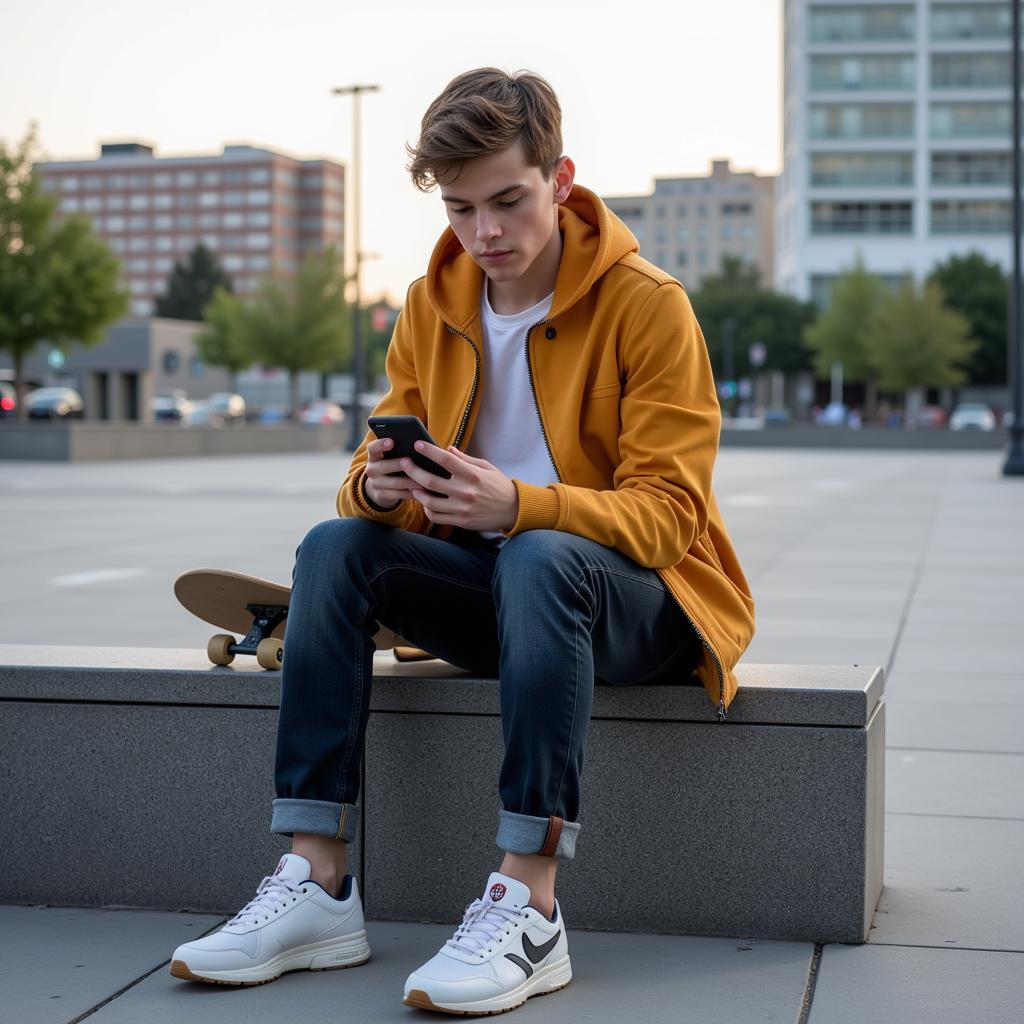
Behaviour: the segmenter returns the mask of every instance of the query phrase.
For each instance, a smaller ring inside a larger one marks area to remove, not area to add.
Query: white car
[[[223,392],[212,394],[208,400],[212,413],[218,416],[227,423],[243,423],[246,418],[246,402],[240,394]]]
[[[949,430],[958,430],[975,429],[987,431],[996,430],[996,419],[995,415],[989,406],[983,403],[962,403],[957,405],[950,416],[949,423]]]
[[[305,424],[321,424],[340,423],[345,420],[345,412],[337,403],[327,400],[319,400],[310,403],[300,411],[299,422]]]

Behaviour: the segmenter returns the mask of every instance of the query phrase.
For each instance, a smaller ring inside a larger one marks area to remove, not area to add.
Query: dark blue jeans
[[[298,548],[286,634],[277,740],[273,833],[303,832],[350,840],[355,836],[362,750],[369,711],[375,633],[380,622],[417,646],[462,669],[498,678],[505,754],[500,774],[497,846],[506,851],[537,854],[544,846],[552,816],[565,820],[552,855],[566,860],[574,856],[585,745],[595,680],[620,685],[651,682],[690,683],[701,642],[657,574],[618,551],[565,531],[535,530],[516,535],[499,548],[475,532],[457,530],[447,542],[356,517],[326,520],[311,529]]]

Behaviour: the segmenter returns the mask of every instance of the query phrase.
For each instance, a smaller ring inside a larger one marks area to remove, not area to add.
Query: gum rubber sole
[[[497,1015],[511,1011],[520,1007],[530,998],[552,994],[563,989],[570,983],[571,979],[562,985],[542,992],[534,992],[512,1006],[494,1010],[461,1010],[438,1006],[434,1004],[429,995],[422,990],[414,989],[403,1000],[404,1004],[425,1010],[452,1015],[471,1016],[480,1016]]]
[[[245,980],[228,980],[209,978],[194,974],[183,960],[172,960],[170,967],[170,974],[174,977],[189,981],[238,987],[250,987],[266,984],[275,980],[284,974],[299,970],[321,971],[349,969],[363,965],[369,962],[370,956],[361,961],[324,967],[294,968],[265,979],[249,981]]]

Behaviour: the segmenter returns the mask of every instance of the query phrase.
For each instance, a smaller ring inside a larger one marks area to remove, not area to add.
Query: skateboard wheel
[[[235,645],[235,637],[225,634],[218,634],[210,638],[207,648],[208,658],[212,664],[225,666],[231,664],[235,655],[230,650],[230,646]]]
[[[280,670],[283,660],[283,643],[279,640],[272,638],[267,638],[259,642],[257,649],[257,661],[260,666],[269,670]]]

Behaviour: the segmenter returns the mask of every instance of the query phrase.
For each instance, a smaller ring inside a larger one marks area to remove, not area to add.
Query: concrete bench
[[[570,927],[838,942],[864,942],[882,886],[885,712],[882,669],[874,667],[749,664],[739,667],[740,691],[723,724],[700,686],[598,686],[589,735],[577,859],[560,869],[558,889]],[[176,909],[231,913],[248,900],[289,840],[268,834],[279,678],[244,658],[228,668],[212,668],[200,650],[0,647],[0,745],[5,752],[0,827],[10,849],[0,885],[0,902]],[[365,758],[362,827],[350,854],[371,918],[453,923],[501,856],[493,842],[498,807],[497,780],[502,751],[497,680],[472,677],[438,661],[396,664],[390,653],[378,652]]]

